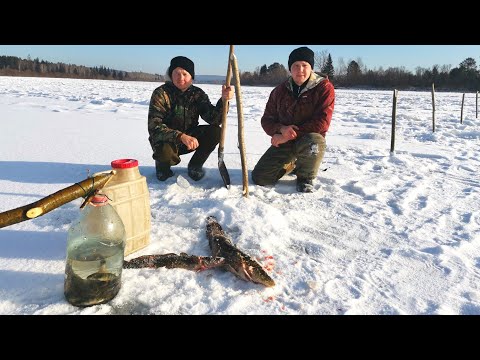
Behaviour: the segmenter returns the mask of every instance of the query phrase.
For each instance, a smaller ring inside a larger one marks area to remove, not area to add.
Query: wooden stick
[[[52,194],[33,203],[14,209],[0,213],[0,228],[8,226],[38,217],[47,213],[67,203],[80,197],[87,197],[105,186],[114,174],[114,170],[108,173],[102,173],[86,179]]]
[[[228,171],[224,162],[224,146],[226,135],[227,120],[227,116],[229,105],[228,101],[223,100],[223,108],[222,117],[221,134],[220,139],[218,147],[218,168],[225,186],[228,190],[230,187],[230,177]],[[232,70],[230,58],[233,52],[233,45],[230,45],[229,52],[227,73],[226,78],[226,82],[225,86],[228,87],[230,86],[231,76]]]
[[[435,94],[434,83],[432,83],[432,132],[435,132]]]
[[[460,123],[463,124],[463,114],[464,104],[465,94],[464,92],[462,97],[461,112],[461,116]]]
[[[244,135],[243,107],[242,105],[241,90],[240,78],[237,59],[234,53],[231,57],[233,71],[235,80],[235,84],[236,88],[235,90],[237,106],[238,122],[238,138],[239,146],[241,157],[242,173],[243,185],[243,196],[248,198],[248,169],[246,157],[246,153]]]
[[[393,94],[392,118],[391,137],[391,145],[390,152],[393,153],[395,149],[395,138],[396,118],[396,114],[397,100],[397,96],[398,92],[395,88]]]

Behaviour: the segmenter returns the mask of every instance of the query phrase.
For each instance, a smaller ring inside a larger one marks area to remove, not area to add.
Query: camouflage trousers
[[[196,166],[201,167],[220,141],[221,129],[219,126],[209,125],[200,125],[190,130],[186,130],[185,134],[197,138],[200,146],[194,150],[188,150],[184,143],[178,144],[170,142],[158,142],[151,146],[154,152],[152,157],[159,162],[167,166],[171,166],[179,164],[181,160],[179,155],[183,155],[195,151],[195,152],[190,161],[189,166]]]
[[[271,146],[260,159],[252,171],[252,179],[255,184],[260,185],[272,185],[278,182],[281,177],[285,175],[287,166],[290,163],[296,161],[295,170],[298,179],[304,179],[313,180],[316,176],[326,150],[326,142],[324,137],[317,133],[308,133],[298,139],[282,144],[277,147]]]

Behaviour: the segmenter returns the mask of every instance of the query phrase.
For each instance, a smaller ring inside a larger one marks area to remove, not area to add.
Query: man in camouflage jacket
[[[201,180],[205,173],[202,166],[219,142],[221,133],[220,123],[221,124],[223,109],[223,98],[227,101],[233,97],[233,88],[222,86],[222,97],[214,106],[210,101],[208,95],[200,88],[191,84],[194,77],[194,64],[189,58],[178,56],[172,59],[168,70],[168,74],[171,80],[155,89],[152,94],[149,107],[148,120],[149,141],[153,151],[153,157],[156,162],[156,175],[161,182],[174,175],[170,167],[181,162],[180,155],[186,154],[195,151],[188,165],[188,174],[195,181]],[[199,125],[199,117],[206,121],[210,125]]]
[[[325,137],[331,122],[335,99],[334,88],[327,75],[313,73],[314,61],[314,52],[307,47],[301,47],[292,51],[289,57],[288,65],[291,75],[286,81],[273,89],[269,97],[261,122],[263,129],[271,138],[271,146],[259,160],[252,172],[252,180],[259,185],[273,185],[293,167],[297,177],[297,192],[312,192],[314,188],[313,183],[324,155],[326,147]]]

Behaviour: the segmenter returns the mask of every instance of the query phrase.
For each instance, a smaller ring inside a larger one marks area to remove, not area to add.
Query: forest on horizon
[[[430,68],[417,67],[414,72],[409,71],[402,67],[394,67],[369,69],[360,58],[346,62],[341,57],[334,67],[331,54],[325,51],[315,52],[315,66],[314,71],[327,75],[335,87],[352,88],[397,89],[404,89],[421,90],[430,88],[434,83],[437,90],[454,91],[477,91],[480,87],[480,71],[474,58],[468,57],[453,69],[451,65],[434,65]],[[130,72],[109,68],[104,66],[94,67],[89,67],[81,65],[48,62],[43,60],[2,55],[0,59],[0,76],[50,77],[61,78],[96,79],[109,80],[163,82],[167,79],[163,75],[141,72]],[[288,79],[289,71],[281,64],[277,62],[267,66],[267,64],[257,67],[255,71],[240,71],[240,80],[242,85],[259,86],[275,86]],[[219,81],[205,81],[214,83]]]
[[[449,65],[434,65],[430,68],[416,67],[415,72],[408,71],[403,67],[394,67],[369,69],[360,58],[346,62],[341,57],[337,63],[337,67],[333,65],[331,54],[326,51],[315,52],[314,71],[327,75],[335,87],[350,88],[396,89],[409,90],[420,90],[431,89],[433,83],[436,90],[453,91],[477,91],[480,87],[480,71],[474,58],[469,57],[464,60],[456,67]],[[274,86],[285,80],[290,73],[283,65],[276,62],[269,66],[265,64],[252,72],[241,72],[241,85],[267,85]]]
[[[55,63],[42,60],[38,58],[32,59],[29,57],[25,59],[13,56],[0,56],[0,76],[14,76],[37,77],[71,78],[86,79],[116,80],[131,81],[164,81],[164,77],[158,74],[153,74],[142,72],[129,72],[115,69],[111,69],[104,66],[94,67],[89,67],[81,65],[67,64],[60,62]]]

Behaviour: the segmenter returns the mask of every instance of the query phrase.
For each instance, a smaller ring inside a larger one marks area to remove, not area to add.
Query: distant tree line
[[[395,67],[368,69],[361,59],[351,60],[346,64],[341,57],[336,68],[334,67],[330,53],[323,51],[315,53],[315,72],[326,74],[336,87],[388,89],[392,88],[403,89],[419,89],[430,88],[433,82],[437,90],[470,90],[475,91],[480,88],[480,72],[474,59],[470,57],[461,62],[458,67],[451,69],[451,65],[435,65],[431,68],[417,67],[414,74],[403,67]],[[282,64],[274,63],[269,66],[265,65],[258,68],[253,72],[241,72],[240,79],[242,85],[267,86],[275,86],[286,80],[289,75],[289,71]]]
[[[288,70],[281,64],[275,62],[269,66],[265,65],[262,66],[253,72],[242,72],[240,75],[240,81],[242,85],[261,86],[274,86],[286,80],[289,74]]]
[[[336,87],[392,89],[421,89],[430,88],[433,82],[437,90],[470,90],[477,91],[480,87],[480,72],[474,58],[469,57],[460,63],[458,67],[451,69],[451,65],[435,65],[431,68],[417,67],[414,74],[403,67],[395,67],[368,69],[359,58],[346,62],[340,58],[335,69],[333,64],[331,54],[324,50],[315,54],[315,71],[327,75]],[[95,67],[67,64],[59,62],[55,63],[32,58],[23,59],[13,56],[0,56],[0,76],[32,76],[114,80],[137,81],[152,81],[161,82],[165,81],[165,76],[140,72],[130,72],[108,68],[103,66]],[[264,64],[252,72],[240,72],[240,80],[242,85],[261,86],[275,86],[288,79],[289,71],[281,64],[276,62],[268,66]]]
[[[89,79],[116,80],[135,81],[164,81],[164,77],[160,75],[141,72],[130,72],[108,68],[103,66],[95,67],[88,67],[79,65],[67,64],[59,62],[55,63],[37,59],[33,60],[29,57],[25,59],[13,56],[0,56],[0,76],[21,76],[70,78]]]

